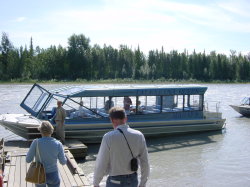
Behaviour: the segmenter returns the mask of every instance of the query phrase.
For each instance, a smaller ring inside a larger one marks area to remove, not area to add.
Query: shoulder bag
[[[138,161],[136,157],[134,157],[132,151],[126,138],[126,137],[121,129],[117,128],[118,131],[119,129],[120,133],[122,133],[126,141],[132,156],[132,158],[130,162],[131,170],[131,171],[135,171],[135,173],[138,169]]]
[[[46,182],[46,175],[45,170],[42,163],[40,163],[41,162],[42,162],[40,155],[38,142],[38,138],[37,140],[36,151],[35,162],[33,162],[31,163],[27,173],[26,175],[26,179],[24,179],[28,182],[38,184],[42,184]],[[40,161],[39,163],[38,160],[37,159],[37,154],[38,156]]]

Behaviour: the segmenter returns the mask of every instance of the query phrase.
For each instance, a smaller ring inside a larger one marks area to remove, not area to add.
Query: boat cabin
[[[171,113],[198,111],[203,111],[204,99],[204,94],[208,87],[190,85],[186,86],[180,85],[159,85],[155,86],[151,85],[141,86],[143,85],[119,86],[116,85],[112,87],[104,86],[103,87],[97,86],[92,86],[89,88],[82,86],[69,86],[49,91],[35,83],[20,105],[28,112],[32,115],[40,119],[47,120],[53,119],[57,105],[57,100],[62,100],[64,109],[67,111],[67,119],[101,118],[107,118],[109,109],[114,106],[124,107],[127,115],[144,115],[148,114]]]

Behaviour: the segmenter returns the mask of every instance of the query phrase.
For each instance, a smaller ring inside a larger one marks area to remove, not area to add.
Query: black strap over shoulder
[[[126,137],[121,129],[117,128],[118,132],[119,130],[121,134],[122,133],[126,141],[132,156],[134,158],[133,154],[128,142]]]
[[[131,149],[128,142],[126,137],[122,130],[118,128],[116,129],[120,131],[120,133],[122,133],[126,141],[132,156],[132,158],[130,162],[130,165],[131,171],[137,172],[138,168],[138,162],[137,158],[134,157]]]

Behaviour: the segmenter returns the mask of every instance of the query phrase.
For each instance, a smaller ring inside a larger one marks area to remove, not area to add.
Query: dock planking
[[[75,139],[67,139],[65,143],[65,147],[64,145],[65,150],[69,150],[72,154],[74,157],[75,158],[85,159],[85,158],[87,154],[87,146],[80,141]]]
[[[27,151],[28,149],[21,147],[22,148],[16,147],[15,148],[12,144],[11,148],[6,146],[6,150],[10,151],[6,152],[8,156],[7,156],[5,165],[4,170],[4,187],[35,187],[35,185],[31,183],[26,182],[25,179],[27,171],[29,167],[30,163],[26,163],[26,157]],[[79,187],[87,187],[91,186],[87,178],[84,174],[80,167],[78,167],[78,166],[74,158],[74,157],[68,148],[69,147],[65,147],[65,152],[66,156],[68,159],[68,161],[66,165],[62,165],[58,163],[59,174],[61,178],[61,182],[60,187],[72,187],[70,186]]]

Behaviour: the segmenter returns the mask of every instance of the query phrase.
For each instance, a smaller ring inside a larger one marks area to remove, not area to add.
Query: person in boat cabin
[[[57,106],[55,118],[56,126],[56,136],[62,143],[63,145],[65,142],[65,127],[64,123],[66,116],[66,112],[64,108],[62,106],[62,101],[58,100],[57,102]]]
[[[65,156],[63,147],[61,142],[60,142],[51,136],[54,130],[53,126],[47,121],[43,121],[41,125],[40,125],[38,129],[40,132],[42,136],[42,138],[36,139],[33,141],[30,147],[26,157],[26,162],[28,163],[32,162],[35,157],[37,158],[40,163],[42,163],[45,169],[46,177],[46,183],[42,184],[37,184],[34,186],[39,187],[44,187],[48,186],[59,187],[60,185],[60,180],[57,163],[57,160],[59,160],[60,164],[64,165],[67,163],[67,159]],[[36,153],[37,146],[38,145],[39,152],[40,158],[39,157],[37,151]]]
[[[141,105],[141,101],[138,100],[138,107],[137,105],[138,109],[137,107],[138,113],[142,113],[143,111],[143,107]]]
[[[132,101],[130,97],[126,96],[125,96],[123,101],[124,105],[124,108],[127,114],[130,112],[130,106],[132,105]]]
[[[81,117],[87,117],[91,115],[93,113],[91,111],[83,107],[83,101],[80,101],[80,105],[78,109],[78,116]]]
[[[112,108],[114,105],[114,101],[113,103],[112,98],[108,99],[105,103],[105,104],[104,108],[106,113],[108,113],[110,108]]]
[[[126,124],[127,118],[124,108],[118,107],[112,107],[109,112],[110,119],[113,125],[114,130],[109,132],[104,135],[102,140],[95,165],[93,183],[94,187],[98,187],[105,174],[109,176],[106,181],[106,187],[117,187],[121,186],[126,187],[138,187],[138,176],[136,171],[131,169],[131,159],[135,158],[139,160],[141,171],[141,175],[139,187],[145,187],[149,176],[150,170],[148,158],[148,153],[145,139],[143,134],[139,131],[131,128]]]

